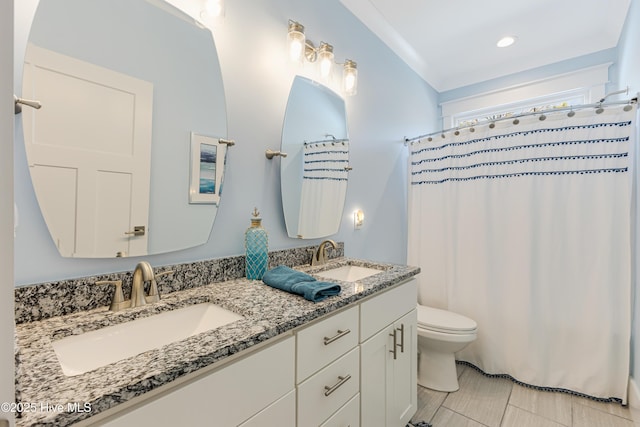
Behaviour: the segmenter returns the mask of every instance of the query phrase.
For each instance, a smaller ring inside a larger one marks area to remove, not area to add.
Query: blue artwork
[[[199,191],[200,194],[215,194],[216,167],[217,151],[217,145],[200,144],[200,168]]]

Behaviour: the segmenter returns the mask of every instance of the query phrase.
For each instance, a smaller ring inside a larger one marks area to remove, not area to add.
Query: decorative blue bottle
[[[262,227],[261,222],[257,208],[254,208],[253,217],[251,220],[251,226],[245,231],[245,244],[246,252],[245,271],[247,279],[254,280],[261,280],[268,267],[268,236],[266,230]]]

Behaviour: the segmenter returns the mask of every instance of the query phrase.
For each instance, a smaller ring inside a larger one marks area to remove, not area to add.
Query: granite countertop
[[[318,303],[269,287],[261,281],[251,281],[244,278],[217,283],[163,295],[159,303],[112,313],[106,307],[34,322],[16,325],[16,387],[17,403],[24,411],[16,420],[16,426],[65,426],[104,411],[197,370],[222,361],[227,357],[298,327],[324,315],[403,281],[419,273],[419,268],[401,265],[376,263],[346,258],[336,258],[321,267],[295,267],[310,274],[343,265],[351,264],[377,268],[384,271],[354,283],[339,282],[342,286],[341,294]],[[241,320],[88,372],[77,376],[67,376],[63,373],[53,349],[52,342],[65,337],[202,302],[211,302],[243,316]],[[67,408],[75,404],[80,410],[67,412]],[[83,408],[90,408],[89,412],[82,412]]]

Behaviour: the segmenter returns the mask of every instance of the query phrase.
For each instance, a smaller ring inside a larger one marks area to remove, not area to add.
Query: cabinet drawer
[[[317,426],[327,419],[359,392],[359,348],[357,347],[317,373],[298,386],[298,412],[297,417],[298,427]]]
[[[295,390],[292,391],[257,414],[239,426],[240,427],[254,427],[277,426],[295,426]]]
[[[359,415],[360,411],[360,395],[358,394],[341,408],[323,424],[319,427],[358,427],[360,424],[360,419]]]
[[[279,342],[255,352],[221,369],[185,385],[172,392],[142,403],[139,407],[121,412],[117,418],[103,424],[110,427],[147,426],[151,425],[158,426],[236,426],[268,406],[294,389],[294,337],[288,337]]]
[[[417,300],[417,280],[411,279],[406,282],[380,295],[366,301],[361,304],[360,313],[360,342],[364,341],[408,312],[416,308]]]
[[[299,331],[297,335],[297,382],[300,383],[316,372],[353,348],[358,344],[358,308],[357,306],[339,313]]]

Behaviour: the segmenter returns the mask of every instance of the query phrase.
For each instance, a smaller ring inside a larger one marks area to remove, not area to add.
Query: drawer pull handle
[[[390,353],[393,353],[393,357],[395,361],[397,358],[397,346],[398,348],[397,339],[397,331],[395,328],[392,335],[391,333],[388,335],[393,337],[393,345],[392,350],[389,350]]]
[[[324,345],[327,345],[352,332],[348,329],[344,330],[338,330],[336,335],[332,337],[324,337]]]
[[[401,338],[399,346],[402,353],[404,353],[404,324],[401,324],[401,327],[397,329],[401,332]]]
[[[338,376],[339,382],[334,385],[330,387],[331,386],[324,386],[325,390],[324,394],[325,396],[329,396],[331,394],[351,378],[351,375],[348,375],[344,376]]]

